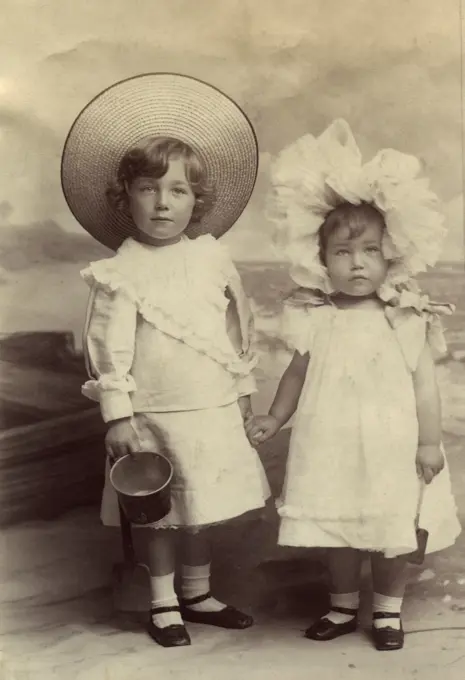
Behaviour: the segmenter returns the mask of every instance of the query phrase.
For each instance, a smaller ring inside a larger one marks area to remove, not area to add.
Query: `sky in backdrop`
[[[244,107],[256,128],[261,151],[261,168],[251,205],[228,238],[236,258],[267,257],[270,228],[262,214],[270,158],[293,138],[308,131],[319,134],[335,116],[348,119],[365,155],[373,155],[380,147],[389,146],[420,156],[435,188],[444,201],[450,227],[448,254],[461,258],[463,238],[460,61],[460,0],[335,0],[195,0],[113,0],[109,3],[92,0],[2,0],[0,55],[0,268],[17,272],[49,262],[83,260],[107,253],[84,234],[71,216],[62,197],[59,178],[60,155],[66,134],[77,114],[93,96],[116,81],[146,71],[176,71],[204,79],[222,89]]]

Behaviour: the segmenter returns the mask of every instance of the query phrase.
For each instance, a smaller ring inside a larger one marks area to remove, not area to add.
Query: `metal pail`
[[[169,512],[171,508],[171,492],[170,485],[173,474],[173,467],[169,460],[163,455],[157,452],[142,451],[131,455],[127,455],[117,460],[112,467],[110,473],[110,481],[118,496],[121,505],[126,516],[130,522],[140,525],[147,525],[163,519]]]

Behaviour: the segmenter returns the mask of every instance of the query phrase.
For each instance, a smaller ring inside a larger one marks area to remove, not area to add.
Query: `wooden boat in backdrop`
[[[0,526],[33,519],[50,519],[74,507],[99,502],[103,482],[104,466],[104,452],[103,441],[105,429],[98,407],[81,395],[80,388],[86,377],[82,354],[76,351],[72,333],[60,332],[27,332],[0,336]]]

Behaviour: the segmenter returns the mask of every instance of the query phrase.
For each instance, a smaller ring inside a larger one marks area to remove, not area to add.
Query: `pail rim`
[[[158,494],[165,489],[170,483],[174,473],[174,469],[172,463],[166,456],[159,452],[145,451],[136,452],[136,453],[149,454],[164,459],[168,464],[170,472],[168,478],[164,484],[157,489],[144,494],[145,498],[154,494]],[[115,462],[110,469],[110,482],[117,493],[130,497],[135,497],[137,495],[128,493],[119,489],[117,485],[114,483],[113,478],[114,471],[121,462],[129,458],[135,458],[134,454],[126,454],[115,461]]]

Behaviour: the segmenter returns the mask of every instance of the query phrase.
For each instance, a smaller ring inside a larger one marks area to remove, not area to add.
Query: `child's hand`
[[[136,433],[131,423],[131,418],[125,418],[120,420],[114,421],[109,424],[109,428],[105,438],[105,446],[111,462],[115,462],[119,458],[128,454],[132,454],[140,450],[140,443]]]
[[[252,444],[255,445],[261,444],[270,439],[279,431],[280,425],[277,419],[274,416],[268,415],[266,416],[254,416],[246,425],[246,432],[249,439]]]
[[[444,467],[444,456],[439,446],[437,445],[419,445],[416,460],[416,464],[418,476],[424,479],[425,483],[429,484],[437,474],[439,474]]]

